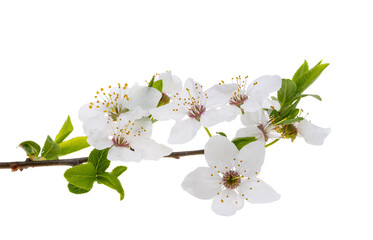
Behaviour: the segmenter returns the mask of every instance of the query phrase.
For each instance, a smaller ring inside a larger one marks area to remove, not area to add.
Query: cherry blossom
[[[189,193],[194,196],[201,199],[213,199],[212,206],[212,210],[219,215],[229,216],[234,214],[243,207],[245,200],[251,203],[267,203],[275,201],[279,199],[280,195],[273,190],[269,185],[257,177],[260,172],[264,159],[265,151],[263,142],[257,141],[248,144],[239,151],[234,144],[224,137],[218,135],[211,137],[205,147],[205,157],[209,167],[200,167],[195,170],[186,176],[182,184],[182,188]]]

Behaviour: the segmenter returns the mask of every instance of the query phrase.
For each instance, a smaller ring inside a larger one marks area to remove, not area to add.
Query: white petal
[[[230,216],[235,214],[237,210],[239,210],[243,207],[244,203],[244,202],[240,196],[233,190],[224,189],[219,195],[214,198],[212,205],[212,209],[216,214],[224,216]]]
[[[151,115],[152,113],[153,118],[158,120],[161,121],[172,119],[176,120],[180,120],[181,119],[186,115],[186,111],[184,111],[184,109],[179,107],[177,102],[172,102],[166,105],[150,110]]]
[[[219,113],[217,109],[210,109],[206,111],[201,115],[200,121],[202,125],[202,126],[206,127],[210,127],[215,125],[223,121],[219,118]]]
[[[182,88],[182,82],[180,78],[175,75],[174,74],[173,76],[171,71],[167,71],[169,72],[162,73],[159,75],[159,79],[162,80],[163,85],[162,92],[171,95],[175,94],[176,92],[180,92]]]
[[[205,147],[205,157],[207,162],[209,166],[213,169],[219,170],[220,172],[224,172],[233,168],[233,163],[239,152],[235,145],[225,137],[218,135],[214,135],[216,136],[211,137],[207,143]]]
[[[239,153],[235,162],[236,167],[237,169],[240,173],[241,174],[245,176],[252,176],[258,174],[264,162],[265,150],[264,142],[260,141],[256,141],[248,144],[241,149]]]
[[[241,117],[241,122],[246,126],[257,126],[261,125],[261,124],[265,126],[267,124],[268,120],[268,115],[263,111],[265,110],[260,109],[260,110],[253,112],[245,112]]]
[[[257,111],[262,108],[262,106],[265,100],[268,96],[268,94],[261,92],[257,92],[252,94],[251,94],[247,100],[241,106],[241,108],[245,110],[245,112],[252,112]]]
[[[125,116],[124,115],[120,115],[118,123],[121,127],[123,129],[127,129],[126,131],[130,132],[129,133],[126,137],[127,141],[132,142],[132,139],[139,137],[150,137],[152,133],[152,124],[151,120],[147,117],[144,117],[140,119],[134,121],[128,122],[129,120],[125,118]]]
[[[181,185],[183,189],[192,195],[198,198],[203,199],[210,199],[217,195],[217,194],[221,189],[222,184],[219,184],[222,180],[220,176],[210,168],[206,167],[200,167],[195,170],[187,175]]]
[[[280,110],[280,106],[281,107],[279,102],[274,100],[273,100],[267,98],[264,102],[262,107],[267,109],[271,109]]]
[[[259,179],[254,177],[249,180],[242,181],[238,189],[239,194],[244,195],[244,197],[248,202],[253,203],[268,203],[276,201],[280,199],[280,195],[270,186],[263,181]]]
[[[261,77],[260,77],[254,81],[248,86],[247,93],[249,95],[256,94],[254,93],[260,92],[264,93],[268,96],[271,93],[277,91],[281,88],[282,82],[281,77],[276,75],[265,75]]]
[[[144,110],[149,110],[153,108],[157,107],[158,104],[160,99],[161,99],[162,95],[157,89],[150,87],[145,87],[136,85],[134,86],[128,90],[128,94],[129,100],[127,105],[129,109],[134,109],[138,107],[140,107]]]
[[[281,77],[274,75],[275,76],[270,75],[266,75],[257,79],[247,87],[247,89],[246,93],[249,97],[249,99],[245,101],[245,103],[241,106],[244,110],[249,112],[256,111],[262,107],[269,95],[271,93],[279,90],[281,87],[282,82]]]
[[[110,147],[113,145],[113,141],[110,139],[109,139],[107,135],[102,133],[103,134],[97,134],[89,136],[88,135],[87,141],[90,145],[99,150],[102,150]]]
[[[322,145],[326,137],[330,134],[331,130],[330,128],[322,128],[315,125],[304,119],[298,124],[297,129],[300,136],[304,138],[307,143],[314,145]]]
[[[264,140],[264,138],[263,134],[259,129],[258,127],[254,126],[247,126],[249,127],[239,129],[236,134],[234,138],[234,139],[238,138],[247,137],[254,137],[258,139],[259,140]]]
[[[193,139],[197,133],[201,126],[201,124],[196,120],[192,118],[187,118],[187,119],[179,121],[177,121],[173,127],[172,127],[168,141],[169,143],[174,144],[182,144],[187,142]]]
[[[201,119],[200,120],[202,125],[206,127],[210,127],[215,125],[224,121],[228,122],[234,120],[239,113],[240,113],[240,109],[234,106],[228,106],[218,109],[213,108],[206,111],[201,115]]]
[[[120,147],[114,146],[109,150],[107,158],[112,161],[116,161],[133,162],[137,162],[141,161],[141,154],[135,151],[133,151],[125,147]]]
[[[164,145],[158,143],[151,139],[147,138],[137,138],[131,143],[131,147],[137,152],[141,153],[142,159],[153,160],[157,160],[167,155],[171,154],[172,150],[172,149]]]
[[[85,121],[88,119],[96,117],[103,114],[100,112],[94,109],[91,109],[89,108],[90,104],[84,104],[80,109],[78,115],[80,120],[84,122]]]
[[[99,134],[104,134],[107,132],[108,126],[108,122],[107,124],[108,119],[106,116],[102,115],[98,115],[97,117],[93,117],[88,119],[83,122],[83,129],[86,136],[91,136]]]
[[[139,107],[132,109],[124,113],[120,114],[120,117],[125,118],[129,120],[134,120],[139,119],[145,116],[149,115],[149,111],[144,110],[140,107]]]
[[[206,106],[209,107],[218,107],[223,106],[229,103],[230,98],[232,97],[234,93],[237,89],[237,84],[223,84],[219,85],[215,85],[204,92],[207,94],[208,98],[206,102]]]

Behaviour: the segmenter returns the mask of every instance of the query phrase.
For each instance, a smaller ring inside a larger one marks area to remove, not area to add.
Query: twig
[[[56,166],[74,166],[79,165],[88,161],[88,157],[83,157],[81,158],[65,159],[57,160],[53,160],[33,161],[27,158],[25,161],[11,162],[0,162],[0,169],[10,169],[14,171],[20,170],[21,171],[26,168],[33,167]],[[169,155],[165,156],[165,158],[171,158],[180,159],[180,157],[190,156],[195,155],[202,155],[204,154],[204,150],[195,150],[191,151],[187,151],[173,152]]]

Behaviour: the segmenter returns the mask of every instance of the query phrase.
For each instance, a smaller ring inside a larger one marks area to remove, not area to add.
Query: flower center
[[[231,98],[229,103],[230,105],[234,105],[238,107],[240,107],[248,98],[248,96],[244,94],[239,92],[235,92],[234,96],[232,97]]]
[[[199,121],[201,117],[201,116],[206,110],[206,109],[203,105],[197,104],[195,104],[191,106],[188,112],[188,116],[191,118],[193,118]]]
[[[239,186],[241,182],[241,178],[238,172],[232,170],[228,170],[230,171],[225,172],[223,176],[223,184],[226,188],[230,189],[234,189],[238,187]]]
[[[245,79],[241,79],[241,78],[240,74],[239,76],[235,78],[235,80],[237,84],[237,89],[234,93],[233,97],[230,98],[230,100],[229,104],[232,105],[239,107],[248,99],[248,97],[245,93],[245,92],[247,81],[248,76],[245,77]],[[234,81],[234,78],[232,78],[232,81]]]
[[[118,87],[114,89],[110,86],[109,85],[109,89],[111,89],[110,93],[106,93],[103,88],[96,92],[97,95],[95,97],[96,101],[95,102],[91,102],[89,108],[104,112],[105,113],[114,120],[117,120],[120,114],[127,112],[129,109],[125,107],[126,103],[129,99],[128,94],[127,96],[126,91],[128,84],[121,86],[121,84],[118,84]]]
[[[128,141],[122,136],[116,135],[116,133],[112,139],[114,146],[123,147],[129,147],[130,145]]]

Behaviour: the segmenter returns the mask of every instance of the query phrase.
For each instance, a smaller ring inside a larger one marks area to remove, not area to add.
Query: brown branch
[[[56,166],[74,166],[79,165],[88,161],[88,157],[84,157],[80,158],[67,159],[55,160],[49,160],[37,161],[33,161],[29,159],[26,159],[26,161],[10,162],[0,162],[0,169],[12,169],[12,171],[15,171],[19,170],[21,171],[26,168],[33,167]],[[195,150],[191,151],[187,151],[173,152],[169,155],[165,156],[165,158],[171,158],[180,159],[180,157],[190,156],[197,155],[202,155],[204,154],[204,150]]]

